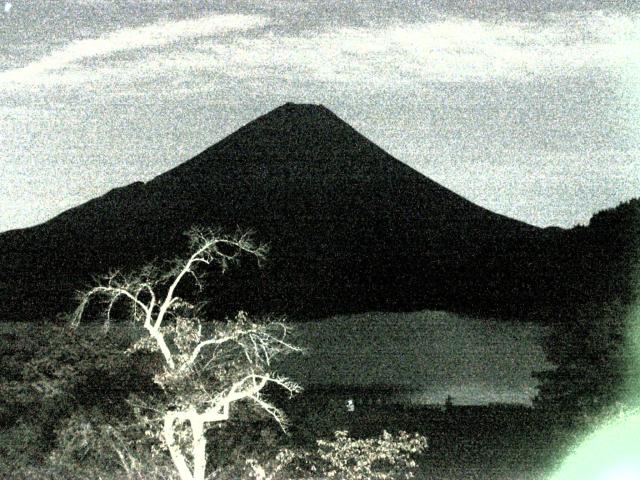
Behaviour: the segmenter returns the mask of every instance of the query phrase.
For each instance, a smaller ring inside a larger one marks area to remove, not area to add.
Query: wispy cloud
[[[426,80],[447,81],[484,80],[497,78],[520,79],[532,76],[565,75],[578,69],[620,67],[638,60],[635,51],[640,42],[640,22],[637,18],[607,15],[597,12],[589,15],[560,15],[545,23],[506,22],[494,23],[465,19],[449,19],[426,23],[389,25],[383,28],[347,28],[323,34],[317,37],[243,39],[237,44],[235,53],[227,52],[219,45],[212,45],[212,53],[240,70],[246,65],[254,69],[263,65],[272,69],[280,67],[278,72],[305,72],[311,79],[369,83]]]
[[[435,81],[456,82],[460,81],[523,80],[531,78],[580,74],[585,69],[603,69],[634,76],[639,73],[640,67],[635,52],[640,41],[640,17],[597,11],[584,13],[566,13],[550,15],[542,21],[484,21],[456,17],[424,22],[352,27],[285,35],[262,31],[257,34],[220,38],[215,36],[225,32],[249,30],[268,25],[269,18],[253,15],[217,15],[195,20],[158,23],[138,28],[123,29],[94,39],[76,41],[24,67],[0,73],[0,82],[18,85],[79,84],[87,80],[130,83],[140,77],[162,74],[178,77],[188,75],[189,83],[221,81],[220,71],[227,78],[282,78],[304,81],[366,84],[370,86]],[[133,59],[126,61],[103,61],[99,67],[88,67],[85,60],[136,49],[147,49]],[[184,42],[195,37],[204,37],[200,42]]]
[[[159,47],[199,37],[206,37],[234,31],[246,30],[263,26],[269,21],[265,17],[254,15],[213,15],[199,19],[161,22],[136,28],[126,28],[94,38],[74,41],[62,48],[54,51],[40,59],[22,67],[0,72],[0,83],[6,86],[16,86],[53,83],[74,83],[94,77],[89,70],[77,67],[78,63],[92,58],[105,56],[120,52],[153,47]]]
[[[228,41],[213,40],[186,50],[182,48],[153,53],[133,66],[129,65],[114,67],[115,77],[131,80],[130,72],[149,70],[179,77],[188,72],[190,83],[197,83],[196,73],[201,72],[200,80],[206,84],[220,80],[219,72],[239,79],[268,77],[311,82],[332,82],[365,85],[370,88],[434,81],[454,82],[504,80],[525,81],[532,78],[559,77],[584,74],[584,70],[597,69],[630,78],[640,74],[640,64],[635,52],[640,42],[640,17],[592,12],[579,14],[558,14],[543,21],[521,22],[510,21],[492,22],[458,18],[451,18],[419,23],[405,23],[357,28],[345,27],[332,31],[305,33],[292,36],[267,34],[256,37],[243,37]]]

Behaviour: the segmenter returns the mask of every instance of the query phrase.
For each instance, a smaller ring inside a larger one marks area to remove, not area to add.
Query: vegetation
[[[242,478],[253,478],[261,480],[327,478],[342,480],[385,480],[413,478],[417,465],[412,456],[421,454],[428,447],[426,438],[418,434],[409,435],[403,431],[394,436],[385,431],[378,438],[354,439],[349,436],[347,431],[336,431],[332,440],[317,439],[317,449],[312,451],[284,449],[265,465],[251,458],[246,461],[250,471]]]
[[[548,360],[558,367],[535,375],[542,381],[536,401],[536,405],[555,417],[555,422],[563,422],[569,427],[587,425],[593,422],[595,418],[610,413],[611,409],[619,408],[626,397],[624,390],[626,378],[630,375],[631,355],[626,343],[629,313],[629,308],[620,303],[612,303],[604,306],[591,305],[578,311],[573,318],[554,326],[545,340],[544,347]]]
[[[12,326],[12,333],[3,333],[0,385],[0,419],[3,439],[0,443],[0,476],[7,477],[9,472],[15,473],[22,466],[45,463],[52,452],[59,444],[58,437],[70,419],[93,416],[95,421],[107,417],[111,423],[125,420],[128,411],[127,398],[132,395],[153,395],[153,384],[147,368],[149,364],[143,356],[135,355],[129,358],[122,354],[132,337],[122,329],[115,329],[108,338],[95,328],[75,330],[66,325],[48,325],[19,324]]]
[[[269,414],[284,427],[284,419],[280,410],[260,394],[269,383],[274,383],[294,394],[299,388],[296,384],[271,372],[271,360],[279,355],[301,350],[287,342],[287,328],[284,323],[271,321],[263,324],[250,321],[243,311],[231,322],[212,325],[211,332],[205,332],[200,314],[203,305],[192,303],[178,294],[181,283],[190,277],[201,288],[201,267],[217,263],[224,269],[244,252],[261,259],[265,249],[253,244],[247,236],[223,237],[209,230],[193,229],[189,234],[193,253],[186,259],[176,261],[167,272],[152,266],[146,267],[134,275],[110,274],[98,285],[80,295],[81,302],[72,319],[75,324],[80,322],[89,303],[95,296],[106,300],[106,323],[110,322],[112,309],[123,299],[130,307],[129,317],[144,328],[145,334],[129,348],[128,352],[149,351],[160,358],[153,380],[161,394],[150,398],[136,406],[136,416],[146,435],[159,441],[163,449],[167,450],[181,480],[205,480],[207,465],[207,431],[213,423],[229,421],[233,404],[240,401],[250,401]],[[137,461],[123,449],[116,452],[127,473],[135,468]]]
[[[6,334],[14,340],[3,354],[1,417],[2,431],[0,475],[10,478],[66,478],[141,479],[154,478],[202,480],[215,474],[216,478],[306,478],[310,472],[346,479],[375,478],[409,478],[417,466],[412,457],[426,449],[425,437],[401,433],[396,437],[386,433],[379,438],[353,440],[340,431],[334,440],[318,440],[315,448],[295,444],[273,431],[264,420],[270,416],[284,430],[286,418],[266,393],[269,384],[294,394],[300,387],[272,371],[273,358],[301,350],[288,342],[288,325],[278,320],[254,321],[243,312],[224,322],[208,322],[202,317],[203,305],[186,299],[202,287],[204,268],[216,263],[224,270],[245,254],[261,259],[266,251],[245,236],[225,237],[209,230],[190,230],[191,256],[171,262],[168,267],[147,266],[131,275],[115,272],[101,278],[98,284],[79,294],[79,305],[71,317],[71,322]],[[80,320],[102,315],[102,329],[92,322],[85,326]],[[116,319],[130,319],[124,328]]]

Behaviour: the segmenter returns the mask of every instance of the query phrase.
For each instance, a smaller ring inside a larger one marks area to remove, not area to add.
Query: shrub
[[[392,480],[413,478],[418,466],[414,457],[423,453],[427,447],[427,439],[419,434],[412,435],[401,431],[396,436],[384,431],[378,438],[362,439],[352,439],[346,431],[336,431],[332,440],[317,440],[317,449],[312,451],[284,449],[271,459],[247,459],[243,478],[253,478],[257,480],[272,480],[322,478],[329,478],[339,480]]]

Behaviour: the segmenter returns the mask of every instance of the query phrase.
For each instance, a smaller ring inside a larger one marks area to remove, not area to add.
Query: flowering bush
[[[401,431],[396,436],[384,431],[378,438],[362,439],[349,438],[347,431],[336,431],[332,440],[317,440],[317,450],[312,452],[284,449],[274,458],[263,463],[253,459],[247,459],[247,477],[257,480],[267,480],[325,478],[340,480],[392,480],[413,478],[418,465],[413,457],[420,455],[427,449],[427,438],[418,434],[410,434]]]

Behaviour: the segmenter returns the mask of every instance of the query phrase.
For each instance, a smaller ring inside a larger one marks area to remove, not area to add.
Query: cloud
[[[291,35],[278,35],[271,33],[257,37],[234,38],[232,42],[215,40],[189,48],[154,53],[134,67],[136,71],[150,70],[179,77],[187,72],[192,85],[198,71],[202,81],[206,83],[226,81],[229,76],[239,79],[259,79],[270,78],[308,82],[329,82],[361,85],[370,88],[436,82],[491,81],[495,80],[524,81],[536,78],[564,77],[584,74],[585,70],[602,70],[634,79],[640,67],[634,52],[640,41],[640,18],[611,13],[591,12],[549,15],[544,21],[510,21],[492,22],[460,18],[443,18],[436,21],[363,27],[350,27]],[[118,75],[124,79],[128,72],[122,69]]]
[[[110,55],[115,53],[153,47],[160,47],[198,37],[206,37],[234,31],[253,29],[267,24],[265,17],[253,15],[214,15],[198,19],[160,22],[136,28],[125,28],[94,38],[74,41],[62,48],[55,50],[46,56],[23,67],[0,72],[0,82],[6,86],[13,84],[17,86],[24,85],[55,83],[75,83],[91,77],[91,73],[81,68],[77,68],[77,63],[88,59]]]
[[[238,79],[261,79],[268,78],[312,82],[348,83],[373,88],[433,81],[453,82],[506,80],[525,81],[532,78],[557,77],[580,74],[589,69],[612,70],[632,79],[638,74],[638,61],[633,54],[640,41],[640,17],[600,11],[551,14],[541,20],[524,21],[502,20],[486,21],[457,17],[443,17],[432,21],[336,28],[285,35],[269,31],[251,36],[202,38],[197,42],[184,42],[195,37],[213,37],[221,33],[266,27],[270,23],[266,17],[251,15],[217,15],[195,20],[158,23],[138,28],[124,29],[98,38],[76,41],[25,67],[0,73],[0,82],[20,85],[39,84],[81,84],[87,81],[131,83],[138,79],[166,75],[194,87],[227,81],[229,76]],[[108,58],[111,54],[146,48],[144,52],[127,60]],[[103,59],[98,65],[87,65],[91,59]]]
[[[281,48],[272,40],[246,41],[249,60],[254,60],[259,54],[264,59],[275,57],[291,70],[306,68],[315,79],[375,83],[379,82],[453,81],[504,79],[520,80],[532,76],[564,75],[583,68],[606,68],[631,62],[634,49],[640,42],[640,23],[627,17],[607,15],[596,13],[589,15],[561,15],[544,24],[540,23],[511,22],[497,23],[465,19],[448,19],[427,23],[391,25],[381,29],[372,28],[344,29],[334,33],[327,33],[317,38],[285,39]]]

